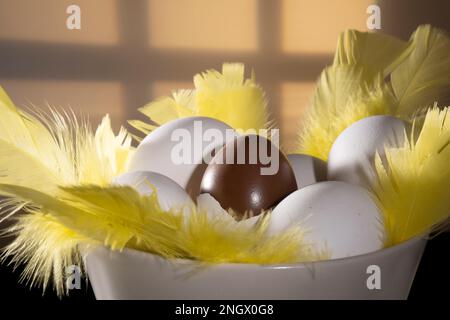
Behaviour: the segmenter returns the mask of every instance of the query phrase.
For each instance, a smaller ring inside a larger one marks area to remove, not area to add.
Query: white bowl
[[[85,264],[96,298],[102,299],[406,299],[426,244],[426,238],[415,238],[401,244],[372,253],[348,258],[301,264],[271,265],[227,264],[210,265],[200,269],[197,264],[187,260],[168,260],[156,255],[127,249],[120,252],[101,247],[85,255]],[[376,276],[380,281],[381,288],[376,289]]]

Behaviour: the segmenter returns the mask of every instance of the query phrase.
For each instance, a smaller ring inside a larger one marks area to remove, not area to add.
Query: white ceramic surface
[[[399,245],[368,254],[349,258],[304,264],[263,266],[247,264],[221,264],[202,269],[195,268],[192,262],[185,260],[170,261],[154,255],[127,249],[122,252],[113,252],[103,247],[98,248],[84,256],[89,277],[97,299],[406,299],[426,243],[425,238],[415,238]],[[367,279],[372,275],[367,273],[368,266],[377,265],[380,269],[381,289],[368,290]]]

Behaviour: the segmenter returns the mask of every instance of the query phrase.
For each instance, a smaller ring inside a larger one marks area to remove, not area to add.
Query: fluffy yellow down
[[[329,152],[334,141],[343,130],[353,123],[365,117],[376,115],[393,115],[409,121],[435,102],[448,97],[450,81],[450,39],[445,32],[427,25],[417,28],[408,43],[379,33],[366,33],[350,30],[343,32],[339,39],[333,64],[324,70],[318,81],[315,93],[299,129],[299,143],[297,152],[309,154],[327,161]]]
[[[235,221],[226,214],[213,217],[195,207],[178,209],[167,212],[163,211],[158,204],[156,192],[149,196],[141,196],[131,187],[121,187],[77,186],[61,188],[61,196],[56,197],[20,186],[8,185],[0,185],[0,189],[3,193],[33,204],[38,210],[31,216],[21,218],[13,230],[18,230],[19,237],[6,251],[6,256],[13,256],[16,261],[27,262],[25,276],[45,285],[50,277],[54,278],[59,292],[63,292],[63,267],[74,261],[80,262],[78,252],[67,254],[77,244],[97,245],[102,244],[118,251],[126,247],[154,253],[167,258],[181,258],[192,259],[201,263],[215,263],[228,262],[266,264],[279,263],[289,263],[320,260],[327,258],[327,253],[317,251],[314,244],[304,241],[304,230],[298,225],[274,236],[268,236],[266,232],[269,216],[262,217],[258,224],[253,226]],[[40,232],[33,235],[39,227]]]
[[[308,154],[327,161],[329,151],[337,136],[351,124],[366,117],[374,115],[391,114],[393,97],[388,87],[383,83],[380,75],[374,79],[367,81],[365,77],[364,69],[358,66],[350,65],[335,65],[324,70],[313,98],[311,107],[307,110],[300,129],[300,147],[298,152]]]
[[[108,185],[113,177],[124,172],[128,161],[134,151],[131,145],[131,138],[123,128],[117,136],[112,131],[109,116],[105,117],[95,133],[86,122],[77,120],[72,113],[61,114],[51,110],[46,114],[34,110],[32,114],[19,109],[14,105],[4,90],[0,86],[0,184],[7,184],[29,188],[54,197],[61,194],[60,185],[80,185],[87,184]],[[3,262],[8,256],[13,264],[24,262],[25,268],[23,276],[32,285],[41,285],[44,289],[51,278],[59,294],[64,293],[64,268],[74,262],[80,263],[77,245],[89,240],[60,223],[50,216],[41,212],[31,204],[13,198],[0,201],[0,221],[10,218],[26,206],[31,214],[18,217],[18,222],[8,231],[18,236],[2,256]]]
[[[48,115],[35,110],[33,115],[17,108],[9,98],[4,90],[0,86],[0,183],[12,183],[35,188],[50,193],[54,192],[57,185],[85,184],[97,184],[104,185],[109,183],[113,177],[125,171],[126,166],[134,151],[131,145],[131,138],[123,127],[117,136],[113,133],[109,116],[105,116],[94,133],[87,122],[77,120],[73,113],[66,113],[62,114],[50,109]]]
[[[184,90],[174,91],[172,97],[162,97],[141,108],[141,112],[157,125],[161,125],[171,120],[191,116],[201,116],[210,117],[222,121],[234,128],[245,130],[252,129],[257,130],[266,128],[270,125],[265,94],[261,87],[256,83],[254,75],[247,79],[244,75],[244,65],[239,63],[224,63],[221,72],[214,70],[208,70],[194,76],[195,90]],[[130,124],[140,131],[146,134],[155,128],[155,125],[136,120],[131,120]]]
[[[376,172],[379,178],[377,183],[373,187],[384,215],[385,225],[388,236],[388,245],[396,244],[415,236],[427,233],[435,227],[449,220],[450,213],[450,108],[444,108],[441,112],[436,106],[428,111],[421,131],[416,142],[413,136],[399,148],[386,148],[386,157],[387,167],[384,166],[380,156],[376,156]]]

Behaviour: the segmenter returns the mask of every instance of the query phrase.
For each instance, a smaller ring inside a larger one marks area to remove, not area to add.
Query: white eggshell
[[[297,185],[299,189],[311,184],[326,180],[327,172],[326,174],[327,166],[326,162],[322,160],[308,155],[302,154],[289,154],[287,157],[290,163],[294,173],[296,180]]]
[[[234,220],[232,216],[224,209],[220,206],[219,202],[212,196],[208,193],[203,193],[198,196],[196,201],[198,209],[204,210],[207,212],[209,217],[220,216],[222,216],[227,219]]]
[[[383,227],[381,215],[376,205],[367,190],[358,186],[343,182],[327,181],[311,185],[292,193],[276,206],[272,213],[269,229],[270,234],[275,234],[293,225],[298,223],[307,230],[305,240],[311,242],[320,250],[326,249],[333,259],[368,253],[383,248]]]
[[[213,129],[225,139],[226,135],[226,130],[232,128],[224,123],[207,117],[190,117],[173,120],[159,127],[150,133],[138,146],[129,166],[129,171],[150,171],[159,173],[165,175],[173,180],[186,190],[191,191],[188,186],[192,178],[200,181],[201,177],[196,177],[202,174],[205,166],[200,165],[205,154],[209,154],[212,150],[223,145],[226,141],[220,141],[217,143],[206,141],[202,136],[202,132],[209,129]],[[188,160],[178,164],[174,156],[179,148],[181,142],[190,153]],[[179,132],[183,132],[192,138],[186,140],[173,136]],[[200,130],[198,124],[202,125]]]
[[[226,210],[222,208],[218,201],[212,196],[208,193],[202,193],[197,198],[197,207],[206,211],[211,218],[215,217],[220,216],[225,220],[229,220],[230,223],[238,223],[247,227],[250,228],[254,227],[258,221],[262,216],[256,216],[240,221],[236,221]]]
[[[184,189],[171,179],[158,173],[145,171],[138,171],[126,173],[117,177],[113,181],[114,185],[130,186],[137,190],[142,195],[150,195],[153,191],[152,186],[156,189],[159,204],[163,210],[168,210],[175,207],[189,207],[193,205],[193,203],[191,199]]]
[[[328,157],[327,179],[342,181],[358,184],[365,187],[369,185],[374,176],[373,163],[376,152],[382,157],[385,155],[384,146],[399,146],[404,142],[405,128],[405,123],[400,119],[390,116],[373,116],[357,121],[344,130],[338,137],[333,144]]]

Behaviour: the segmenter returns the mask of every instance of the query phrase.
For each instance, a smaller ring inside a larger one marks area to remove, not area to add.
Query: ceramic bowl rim
[[[369,258],[374,258],[383,256],[400,252],[410,247],[414,247],[422,243],[424,246],[428,239],[428,235],[420,235],[412,238],[396,245],[368,253],[349,257],[325,260],[306,262],[280,264],[266,264],[244,263],[235,263],[231,262],[221,263],[206,263],[207,267],[212,267],[224,269],[232,269],[240,267],[245,267],[247,268],[254,267],[262,269],[302,269],[320,266],[330,266],[342,264],[351,264]],[[189,265],[198,264],[199,262],[194,260],[179,258],[168,259],[159,255],[130,248],[125,248],[121,251],[117,250],[112,250],[104,246],[99,247],[110,252],[109,253],[125,254],[129,256],[135,256],[146,259],[158,259],[176,265]],[[87,251],[85,256],[92,254],[92,250]]]

